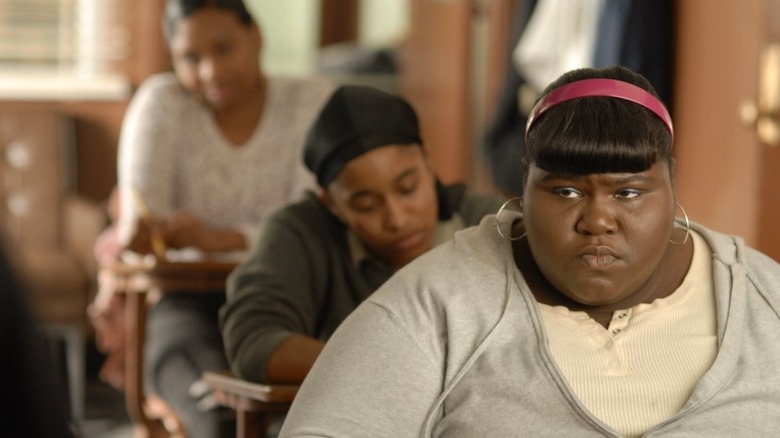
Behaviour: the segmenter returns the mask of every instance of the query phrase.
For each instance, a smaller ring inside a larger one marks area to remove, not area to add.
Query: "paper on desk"
[[[239,263],[246,255],[246,251],[232,251],[213,253],[206,253],[199,249],[194,247],[185,247],[187,248],[175,249],[168,248],[165,253],[165,260],[168,262],[178,263],[210,261]],[[157,261],[153,254],[141,254],[130,251],[124,251],[121,255],[122,262],[129,264],[154,265]]]

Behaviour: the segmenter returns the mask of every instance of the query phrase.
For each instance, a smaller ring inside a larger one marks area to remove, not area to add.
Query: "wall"
[[[409,0],[361,0],[360,5],[358,31],[359,42],[368,47],[386,47],[400,43],[405,37],[409,29]]]
[[[247,0],[247,4],[261,26],[264,37],[264,47],[262,62],[264,69],[270,74],[309,74],[315,72],[319,47],[320,21],[320,0],[287,0],[283,1]],[[383,47],[401,42],[408,28],[409,0],[361,0],[359,6],[359,15],[358,32],[359,43],[368,47]]]
[[[677,191],[680,202],[686,209],[691,219],[721,231],[741,235],[753,246],[757,243],[758,202],[760,151],[752,131],[739,124],[739,104],[756,96],[758,50],[764,37],[761,24],[761,1],[731,2],[722,1],[714,8],[705,0],[688,0],[678,3],[677,56],[675,86],[675,152],[677,159]]]
[[[0,110],[47,110],[57,111],[73,117],[75,121],[75,132],[77,140],[78,167],[77,188],[79,193],[94,200],[103,200],[107,197],[116,180],[116,151],[122,119],[131,94],[122,97],[96,100],[69,98],[65,100],[59,99],[55,96],[48,98],[0,100]],[[128,79],[132,90],[138,86],[142,80],[150,74],[167,68],[167,58],[162,40],[160,25],[161,2],[157,0],[127,0],[132,4],[126,18],[126,24],[133,36],[132,49],[129,59],[117,66],[120,73]]]
[[[77,190],[83,195],[94,200],[106,199],[116,180],[116,154],[122,119],[131,95],[122,98],[98,101],[74,99],[62,100],[57,98],[0,100],[0,111],[20,109],[54,110],[75,117],[78,159]],[[319,0],[286,0],[282,1],[246,0],[248,5],[262,26],[265,44],[262,63],[266,71],[273,74],[307,74],[315,71],[319,42]],[[129,80],[132,93],[148,75],[170,68],[160,26],[163,0],[126,0],[128,4],[127,24],[131,34],[132,46],[130,58],[119,66],[119,70]],[[396,38],[402,31],[405,19],[405,7],[407,0],[361,0],[361,39],[370,44],[376,44]]]
[[[289,0],[279,1],[257,0],[247,0],[247,8],[250,8],[261,27],[264,39],[262,62],[265,71],[271,74],[304,74],[312,72],[316,65],[316,58],[319,42],[319,17],[320,9],[318,0]]]

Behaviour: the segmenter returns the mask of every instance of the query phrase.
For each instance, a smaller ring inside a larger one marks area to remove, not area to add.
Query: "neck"
[[[267,81],[261,76],[259,84],[252,93],[248,93],[242,100],[234,105],[214,111],[214,115],[217,123],[224,136],[235,145],[240,145],[247,141],[255,130],[262,116],[267,97]]]
[[[213,108],[213,112],[218,120],[227,119],[232,119],[251,116],[261,112],[265,104],[267,97],[267,80],[261,76],[258,81],[257,86],[247,93],[238,101],[229,106],[221,108]]]

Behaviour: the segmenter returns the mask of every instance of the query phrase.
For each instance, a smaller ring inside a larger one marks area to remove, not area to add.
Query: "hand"
[[[124,316],[125,308],[124,296],[116,291],[121,287],[111,276],[100,275],[99,280],[99,291],[94,301],[88,306],[87,311],[89,318],[95,329],[96,337],[96,344],[99,350],[105,353],[110,353],[117,350],[123,350],[125,343],[125,320]]]
[[[272,353],[268,360],[266,372],[267,380],[272,383],[286,383],[301,384],[308,373],[324,347],[324,342],[301,334],[293,334],[281,342]]]
[[[174,248],[195,247],[207,253],[246,249],[246,244],[243,234],[236,231],[211,228],[190,214],[183,212],[179,212],[170,217],[162,224],[161,233],[167,245]]]
[[[97,237],[93,246],[93,254],[99,266],[108,265],[116,262],[119,260],[122,249],[119,238],[118,228],[116,224],[112,224],[112,225],[104,229]]]
[[[120,245],[122,249],[128,250],[142,254],[154,253],[154,247],[152,243],[152,236],[155,234],[161,238],[163,233],[164,223],[159,220],[151,218],[147,219],[136,217],[131,224],[129,231],[129,235],[125,236],[120,236]]]

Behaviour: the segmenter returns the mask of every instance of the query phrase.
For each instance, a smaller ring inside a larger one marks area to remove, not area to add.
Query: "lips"
[[[426,233],[419,231],[421,232],[415,232],[404,236],[398,239],[393,242],[392,247],[395,251],[407,251],[416,247],[423,243],[425,239]]]
[[[604,269],[619,261],[620,259],[611,248],[602,246],[592,247],[587,248],[577,255],[588,268],[596,270]]]
[[[211,86],[205,89],[205,94],[208,100],[212,102],[219,102],[224,100],[230,93],[230,87],[223,85],[217,86]]]

